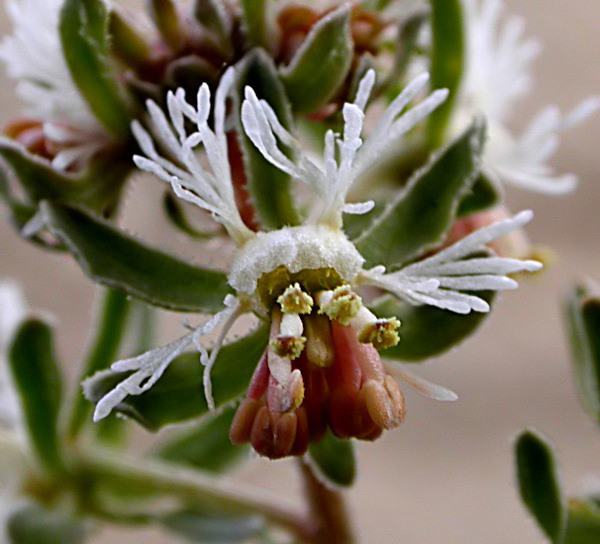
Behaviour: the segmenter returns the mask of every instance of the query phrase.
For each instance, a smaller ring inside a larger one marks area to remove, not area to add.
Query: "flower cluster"
[[[205,84],[199,90],[195,107],[188,103],[183,90],[167,94],[168,118],[154,102],[147,103],[151,126],[157,141],[177,162],[160,156],[148,131],[138,121],[132,127],[145,156],[135,156],[136,165],[170,183],[176,195],[210,212],[236,242],[237,248],[228,278],[237,295],[225,298],[225,309],[203,325],[172,344],[114,364],[110,372],[133,372],[98,402],[95,419],[102,419],[128,395],[139,395],[153,386],[173,359],[192,344],[199,348],[205,371],[205,393],[209,406],[213,407],[210,373],[228,330],[241,314],[251,312],[271,322],[270,342],[259,364],[232,426],[231,437],[235,443],[250,441],[257,452],[272,458],[303,453],[311,440],[318,440],[328,427],[338,436],[371,439],[400,424],[404,416],[404,399],[377,352],[398,343],[400,322],[394,318],[381,319],[371,312],[358,294],[358,290],[371,286],[415,305],[426,304],[461,314],[490,311],[488,303],[470,291],[514,289],[517,283],[506,274],[540,269],[540,263],[492,256],[485,252],[486,245],[530,221],[531,212],[525,212],[472,233],[448,248],[389,273],[383,265],[364,270],[364,259],[342,230],[344,213],[367,213],[373,203],[346,203],[351,184],[376,163],[379,157],[442,102],[448,93],[440,89],[410,109],[406,109],[427,83],[427,75],[417,78],[390,104],[364,143],[362,138],[364,114],[376,76],[370,70],[361,81],[354,101],[343,106],[344,128],[342,135],[329,130],[325,137],[323,163],[318,163],[303,152],[300,142],[281,124],[271,106],[247,87],[240,112],[245,132],[267,160],[309,187],[315,197],[303,224],[270,231],[252,232],[242,221],[234,198],[227,149],[227,98],[235,75],[231,68],[222,78],[214,103],[214,129],[209,128],[210,92]],[[211,353],[201,344],[201,338],[222,327]],[[102,373],[86,382],[88,390],[107,373]],[[202,143],[207,161],[203,163],[195,149]],[[194,124],[194,131],[188,134],[185,121]],[[292,150],[292,159],[281,148]]]

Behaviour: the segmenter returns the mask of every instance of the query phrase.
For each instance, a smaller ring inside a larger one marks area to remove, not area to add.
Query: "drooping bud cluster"
[[[271,337],[270,342],[255,372],[245,398],[239,407],[231,427],[230,438],[236,444],[250,443],[259,454],[273,459],[305,453],[310,442],[319,441],[329,427],[336,436],[369,440],[377,438],[383,430],[397,427],[404,418],[404,399],[395,381],[386,373],[376,348],[391,347],[399,341],[397,330],[400,324],[397,319],[378,319],[363,305],[359,296],[345,283],[331,290],[319,289],[310,294],[296,282],[288,285],[278,297],[271,314]]]

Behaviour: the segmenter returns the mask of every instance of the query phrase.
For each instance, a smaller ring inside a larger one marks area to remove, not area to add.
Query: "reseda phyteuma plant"
[[[0,142],[3,163],[1,193],[12,222],[26,241],[72,254],[90,279],[105,286],[95,337],[80,370],[84,399],[79,388],[71,401],[61,394],[62,374],[53,355],[51,326],[41,316],[24,317],[16,302],[0,307],[2,362],[13,376],[0,382],[4,442],[28,460],[14,473],[3,526],[10,543],[30,542],[39,534],[66,542],[82,542],[97,523],[158,524],[193,541],[278,541],[288,533],[302,542],[353,542],[339,488],[353,484],[355,470],[352,439],[371,441],[403,423],[406,401],[397,380],[438,401],[456,400],[456,394],[410,373],[400,363],[424,360],[447,350],[471,334],[491,309],[496,292],[517,288],[514,274],[541,270],[521,232],[533,212],[509,213],[502,205],[501,181],[554,194],[574,188],[574,176],[555,176],[547,163],[561,131],[588,116],[599,104],[592,98],[564,117],[552,108],[541,113],[519,138],[506,129],[512,103],[529,89],[529,65],[537,49],[512,18],[500,25],[500,1],[448,0],[274,5],[262,0],[147,1],[154,27],[139,31],[118,4],[95,0],[8,0],[7,11],[15,30],[0,43],[0,54],[28,110],[10,122]],[[171,225],[194,240],[219,239],[231,265],[221,271],[187,262],[138,241],[117,226],[123,189],[136,167],[165,182],[164,208]],[[311,514],[306,519],[280,504],[208,474],[225,468],[247,445],[267,459],[300,458]],[[155,432],[168,425],[192,422],[183,434],[167,440],[146,457],[133,457],[118,437],[129,430],[115,413]],[[178,339],[158,348],[148,330],[153,306],[208,316]],[[241,316],[252,315],[256,327],[236,341],[228,337]],[[191,217],[210,216],[218,226],[206,233]],[[427,327],[433,318],[446,333],[432,338]],[[135,352],[125,351],[124,336],[137,339]],[[1,296],[16,301],[15,291],[2,288]],[[13,411],[12,390],[21,402]]]

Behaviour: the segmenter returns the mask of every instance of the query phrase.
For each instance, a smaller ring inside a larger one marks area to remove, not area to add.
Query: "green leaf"
[[[597,423],[600,423],[600,297],[591,290],[584,287],[577,287],[571,292],[566,305],[566,318],[571,342],[573,366],[576,383],[580,399],[583,405]]]
[[[51,512],[37,505],[29,504],[20,508],[8,517],[6,529],[11,544],[79,544],[84,542],[88,531],[85,523],[60,512]]]
[[[267,16],[267,0],[240,0],[240,5],[242,9],[242,26],[246,41],[247,48],[256,47],[262,47],[268,51],[269,42]]]
[[[62,462],[57,427],[61,403],[62,377],[55,358],[52,331],[48,324],[37,318],[30,318],[22,323],[16,333],[9,350],[9,363],[14,382],[19,394],[23,414],[32,448],[41,464],[49,471],[61,470]]]
[[[196,468],[212,472],[221,472],[247,453],[247,448],[234,446],[229,439],[229,429],[238,406],[232,406],[215,415],[209,414],[197,425],[193,429],[180,433],[161,446],[156,455],[164,460],[192,466]]]
[[[544,532],[554,544],[562,543],[565,530],[567,511],[557,471],[554,454],[549,443],[538,434],[532,431],[525,431],[519,437],[515,445],[516,465],[521,498]]]
[[[378,300],[370,309],[379,317],[396,317],[401,321],[400,336],[400,342],[394,347],[381,351],[381,355],[386,358],[397,359],[404,361],[419,362],[440,354],[455,346],[464,340],[475,331],[489,314],[480,312],[472,312],[466,316],[430,306],[415,306],[390,297],[385,297]],[[494,292],[477,292],[478,296],[491,303],[494,297]]]
[[[184,38],[186,30],[184,26],[180,22],[175,3],[171,0],[146,0],[149,12],[155,24],[166,43],[169,45],[174,52],[178,52],[185,44]]]
[[[326,15],[315,24],[289,64],[281,70],[281,78],[294,110],[298,112],[313,112],[333,98],[336,92],[340,89],[348,74],[351,66],[354,51],[350,28],[350,7],[345,5]]]
[[[116,411],[132,418],[149,430],[155,431],[166,425],[185,421],[204,415],[208,410],[203,387],[203,370],[197,353],[189,353],[176,358],[171,364],[157,383],[148,391],[138,396],[130,396],[117,406]],[[215,402],[218,407],[237,399],[245,392],[257,364],[268,342],[268,327],[263,325],[253,333],[222,348],[219,354],[211,375]],[[128,372],[111,375],[95,384],[95,389],[90,392],[91,400],[95,403],[127,376]]]
[[[484,174],[480,173],[468,194],[464,197],[459,206],[457,213],[457,217],[463,217],[475,213],[486,210],[500,203],[501,197],[500,188],[496,186],[494,182]]]
[[[197,21],[206,28],[214,32],[222,42],[229,42],[232,25],[231,17],[225,5],[222,0],[195,0],[194,9],[194,14]]]
[[[407,186],[356,241],[355,245],[367,261],[367,266],[383,265],[392,267],[399,266],[415,258],[440,244],[455,220],[459,204],[471,188],[478,173],[485,136],[485,128],[482,120],[476,120],[474,124],[461,136],[435,156],[426,167],[416,173]]]
[[[110,42],[108,36],[108,12],[104,0],[65,0],[60,15],[59,31],[64,55],[73,80],[92,111],[104,128],[119,139],[128,139],[130,134],[129,126],[132,115],[122,90],[113,71],[109,57]]]
[[[569,501],[567,525],[564,544],[597,544],[600,540],[600,509],[597,504],[589,501],[573,499]]]
[[[162,522],[166,528],[196,543],[217,544],[230,544],[246,542],[264,529],[264,522],[259,515],[247,516],[236,516],[205,513],[200,513],[190,510],[185,510],[168,514],[162,518]]]
[[[62,173],[53,168],[50,162],[30,153],[14,141],[6,138],[0,138],[0,156],[12,170],[16,179],[29,201],[33,204],[45,199],[76,202],[84,204],[102,213],[109,215],[114,209],[125,181],[131,169],[129,162],[125,162],[120,154],[111,151],[110,157],[99,155],[92,160],[85,170],[77,174]]]
[[[446,130],[450,121],[462,79],[464,67],[465,43],[465,32],[463,18],[462,0],[430,0],[431,8],[431,23],[432,41],[431,64],[431,89],[446,88],[450,91],[446,101],[429,116],[429,134],[432,145],[436,147],[444,141]]]
[[[350,440],[338,438],[328,431],[322,439],[316,443],[311,443],[308,454],[310,459],[317,470],[319,475],[323,477],[328,481],[336,486],[349,487],[354,483],[356,475],[356,460],[353,445]]]
[[[130,66],[137,68],[143,67],[151,57],[152,51],[151,46],[148,42],[128,20],[119,12],[117,7],[113,6],[109,13],[109,23],[108,21],[111,51],[122,61]]]
[[[130,308],[125,292],[113,289],[107,289],[104,295],[94,338],[92,342],[81,373],[79,382],[88,376],[107,368],[118,358],[119,350],[124,336]],[[91,407],[78,388],[71,414],[68,431],[70,438],[75,438],[91,414]]]
[[[260,100],[264,99],[271,105],[284,127],[289,128],[292,123],[290,108],[282,85],[278,78],[272,59],[262,49],[255,49],[246,55],[236,66],[236,77],[235,110],[238,114],[237,123],[237,135],[243,158],[246,186],[262,226],[267,229],[276,229],[288,225],[298,224],[299,219],[294,207],[291,193],[289,176],[267,161],[245,134],[239,116],[246,86],[251,86]]]
[[[198,267],[152,248],[126,235],[108,223],[75,208],[45,202],[42,207],[47,225],[55,235],[64,241],[87,275],[96,282],[120,289],[151,304],[179,311],[215,313],[222,308],[223,299],[231,290],[223,273]]]

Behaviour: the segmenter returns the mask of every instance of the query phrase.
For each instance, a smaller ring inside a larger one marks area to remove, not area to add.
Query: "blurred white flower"
[[[85,103],[73,81],[65,60],[59,36],[59,15],[63,0],[6,0],[5,7],[13,28],[13,33],[0,41],[0,58],[5,62],[8,74],[18,81],[17,92],[27,105],[26,114],[42,121],[45,138],[60,149],[52,163],[56,169],[65,169],[74,164],[84,162],[106,144],[107,136]]]
[[[458,112],[454,120],[454,130],[459,131],[477,114],[484,113],[488,122],[488,141],[484,157],[484,172],[495,182],[503,181],[530,190],[552,194],[560,194],[572,190],[578,181],[573,174],[557,175],[547,163],[558,147],[560,133],[584,120],[600,108],[600,98],[592,98],[585,100],[570,113],[562,114],[554,105],[543,109],[528,125],[521,134],[515,135],[509,130],[508,125],[516,102],[528,93],[532,87],[531,65],[542,49],[538,40],[524,37],[524,20],[517,16],[501,17],[504,6],[502,0],[463,0],[465,12],[466,44],[465,73],[457,103]]]

